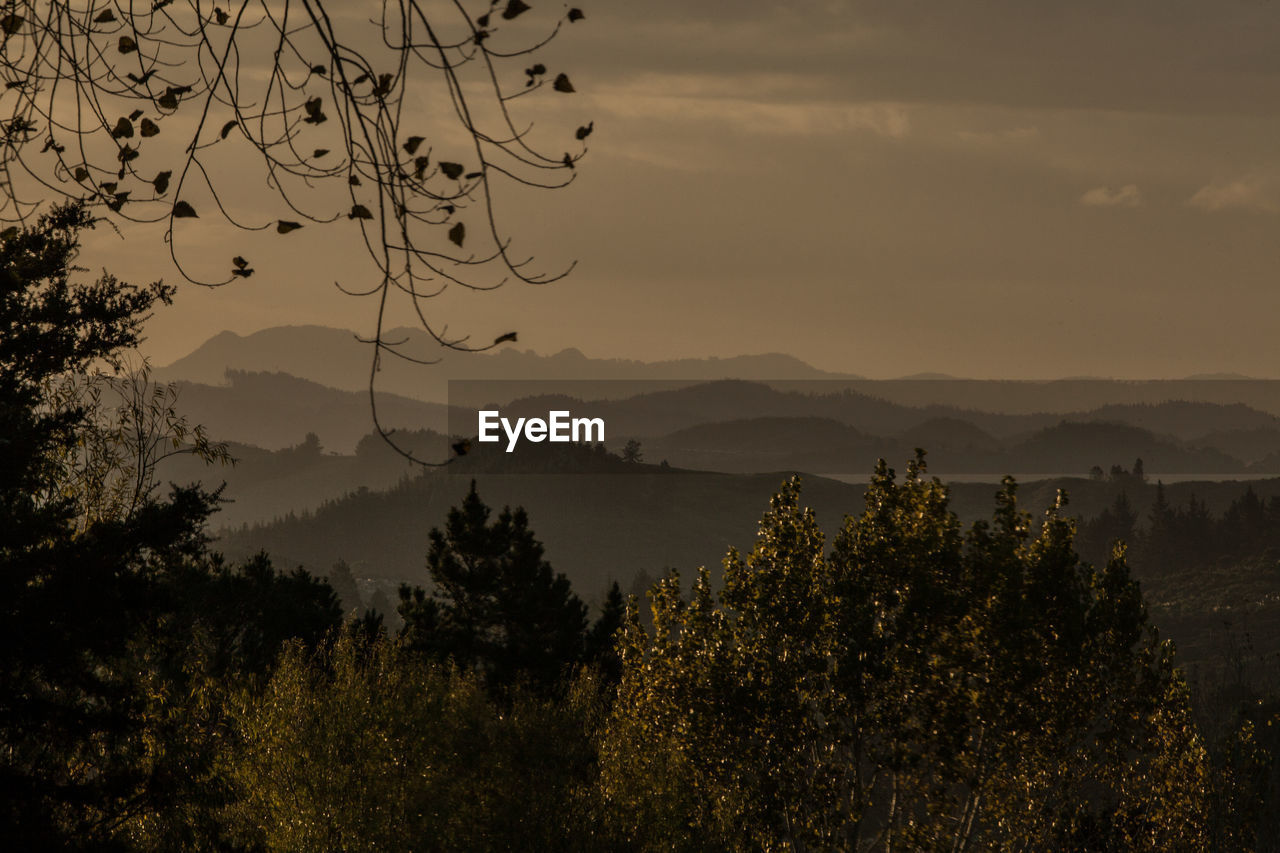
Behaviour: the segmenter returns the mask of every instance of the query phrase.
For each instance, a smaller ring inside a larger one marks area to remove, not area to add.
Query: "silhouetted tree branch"
[[[370,390],[376,425],[373,383],[385,355],[428,364],[435,359],[385,337],[390,298],[405,298],[418,321],[437,343],[448,349],[478,352],[515,337],[511,332],[484,343],[450,332],[427,304],[452,286],[491,291],[512,280],[541,285],[563,277],[573,266],[546,271],[530,257],[516,254],[495,210],[504,184],[553,189],[570,183],[594,125],[536,138],[513,110],[516,100],[540,91],[557,96],[575,91],[568,75],[535,61],[535,54],[584,13],[575,8],[510,0],[404,0],[365,4],[302,0],[158,0],[3,0],[0,14],[0,218],[21,223],[60,198],[80,199],[112,223],[161,223],[173,262],[186,280],[213,287],[255,274],[253,258],[229,248],[218,270],[198,269],[183,246],[193,233],[176,220],[218,218],[243,231],[273,230],[283,238],[301,228],[328,224],[360,238],[378,273],[366,287],[337,287],[376,303]],[[427,113],[405,102],[410,94],[427,98]],[[265,204],[259,182],[275,200]]]

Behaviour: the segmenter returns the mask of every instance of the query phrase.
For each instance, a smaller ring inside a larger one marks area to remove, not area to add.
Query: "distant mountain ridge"
[[[835,379],[853,380],[862,377],[819,370],[790,355],[769,353],[718,358],[688,358],[654,362],[592,358],[572,348],[547,356],[509,346],[489,352],[463,353],[443,350],[421,329],[398,328],[385,333],[385,340],[404,341],[404,351],[420,359],[441,359],[437,365],[423,365],[384,355],[377,376],[377,390],[425,401],[446,402],[449,379],[524,381],[547,380],[623,380],[668,379],[709,380],[731,378],[786,380]],[[155,370],[156,378],[167,381],[184,380],[210,385],[222,384],[227,370],[285,373],[343,391],[366,390],[371,376],[373,348],[351,331],[319,326],[285,326],[266,329],[244,336],[227,331],[212,337],[188,355]]]

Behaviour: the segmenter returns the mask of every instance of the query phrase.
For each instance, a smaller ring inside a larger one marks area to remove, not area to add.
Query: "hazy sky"
[[[439,306],[452,330],[466,328],[483,337],[518,328],[521,346],[548,353],[572,346],[594,356],[654,359],[785,350],[821,367],[879,377],[934,371],[977,377],[1165,377],[1220,371],[1280,377],[1280,4],[1261,0],[1174,0],[1039,2],[1035,0],[714,2],[581,2],[588,20],[574,26],[546,61],[570,72],[579,94],[541,101],[543,122],[596,121],[589,154],[570,190],[511,202],[515,234],[550,268],[577,258],[573,277],[550,287],[516,287]],[[188,286],[151,325],[151,354],[164,364],[224,328],[244,333],[277,324],[314,323],[369,330],[373,305],[336,294],[330,283],[339,274],[357,280],[355,234],[332,230],[291,244],[294,257],[260,257],[254,279],[212,292]],[[101,235],[84,258],[87,265],[170,273],[155,254],[140,268],[137,242]]]

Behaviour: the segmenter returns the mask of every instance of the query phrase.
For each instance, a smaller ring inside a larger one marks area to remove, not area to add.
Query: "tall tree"
[[[540,686],[551,686],[583,659],[587,609],[563,574],[556,573],[543,557],[543,546],[533,537],[524,508],[505,508],[491,524],[491,510],[483,503],[473,483],[461,506],[450,509],[444,528],[431,530],[427,565],[435,588],[431,594],[420,588],[401,587],[399,612],[405,622],[401,637],[407,644],[439,659],[451,659],[462,668],[480,670],[494,687],[527,679]]]
[[[602,742],[602,793],[626,836],[643,849],[1022,849],[1029,840],[1056,849],[1200,849],[1205,842],[1206,756],[1188,712],[1185,687],[1170,665],[1169,652],[1147,627],[1141,597],[1119,551],[1102,571],[1081,562],[1072,547],[1073,524],[1054,507],[1036,532],[1007,479],[992,519],[965,530],[948,507],[946,487],[925,479],[919,458],[900,483],[882,462],[868,488],[865,513],[847,520],[828,555],[814,514],[800,507],[798,483],[784,485],[761,522],[759,539],[749,556],[730,551],[719,596],[703,570],[687,599],[675,574],[652,591],[653,632],[646,631],[632,608],[623,645],[621,683]]]

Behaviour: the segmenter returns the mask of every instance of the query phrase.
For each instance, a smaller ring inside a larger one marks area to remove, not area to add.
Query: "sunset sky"
[[[1046,378],[1079,375],[1156,378],[1215,372],[1280,377],[1280,3],[1238,0],[1049,3],[1024,0],[718,2],[581,2],[588,18],[565,33],[544,61],[569,71],[579,92],[533,105],[538,122],[595,123],[589,154],[568,191],[511,199],[512,232],[548,268],[579,261],[571,278],[547,287],[520,286],[439,305],[450,328],[474,331],[480,339],[517,328],[521,346],[548,354],[574,346],[593,356],[655,359],[783,351],[825,368],[882,378],[932,370],[970,377]],[[331,281],[367,278],[352,233],[329,229],[257,259],[254,279],[209,292],[188,285],[150,327],[149,352],[158,363],[171,362],[223,328],[245,333],[273,325],[312,323],[369,331],[374,305],[337,294]],[[154,235],[101,233],[92,240],[82,262],[137,278],[173,275]]]

